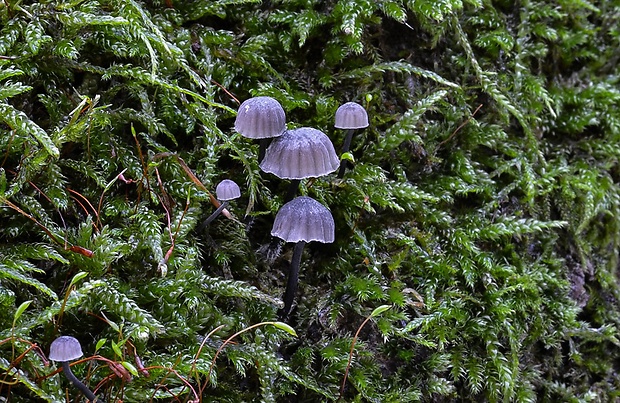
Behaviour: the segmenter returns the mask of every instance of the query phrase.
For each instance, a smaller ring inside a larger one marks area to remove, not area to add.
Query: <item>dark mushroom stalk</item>
[[[273,139],[274,138],[264,138],[259,140],[259,151],[257,161],[260,163],[264,158],[266,150],[271,143]]]
[[[209,225],[214,219],[218,217],[223,210],[229,205],[229,201],[239,198],[241,195],[239,186],[233,181],[228,179],[225,179],[218,184],[216,188],[216,197],[221,203],[219,207],[204,221],[200,227],[201,230]]]
[[[218,217],[225,208],[229,205],[229,201],[223,201],[217,209],[202,223],[201,228],[201,229],[206,227],[207,226]]]
[[[279,312],[280,320],[286,320],[291,312],[298,286],[299,270],[303,251],[306,243],[314,241],[325,243],[333,243],[335,236],[335,226],[333,217],[330,211],[319,202],[307,196],[300,196],[282,206],[276,215],[271,235],[287,242],[294,242],[295,244],[287,281],[287,285],[284,295],[284,306]]]
[[[354,102],[347,102],[339,107],[335,115],[335,128],[345,129],[345,138],[342,150],[343,154],[349,151],[353,135],[355,130],[364,128],[369,125],[367,113],[362,106]],[[345,160],[341,160],[337,176],[339,178],[343,178],[348,162]]]
[[[284,201],[286,203],[292,200],[296,197],[299,186],[301,183],[301,179],[291,179],[285,196]]]
[[[349,151],[352,140],[353,134],[355,133],[356,129],[347,129],[345,132],[345,140],[343,144],[342,150],[342,154],[346,153]],[[339,169],[337,174],[337,178],[343,178],[345,172],[347,167],[348,161],[346,160],[341,160]]]
[[[90,402],[94,402],[98,399],[95,394],[74,375],[70,368],[70,361],[80,358],[83,355],[79,341],[73,337],[69,336],[60,336],[51,343],[50,350],[49,359],[61,363],[64,373],[68,380],[85,395]]]
[[[84,394],[89,401],[93,402],[97,401],[96,395],[83,383],[74,375],[70,368],[70,365],[68,361],[62,361],[61,364],[65,375],[70,382]]]
[[[285,293],[283,298],[284,306],[279,314],[281,319],[285,319],[287,317],[291,310],[295,296],[297,292],[299,272],[300,265],[303,252],[306,242],[302,240],[297,242],[294,247]]]

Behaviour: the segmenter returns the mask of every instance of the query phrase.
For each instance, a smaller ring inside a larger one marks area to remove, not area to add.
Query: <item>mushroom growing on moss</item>
[[[51,343],[49,357],[50,360],[60,362],[62,366],[65,375],[73,385],[77,387],[86,396],[89,401],[94,402],[97,400],[97,396],[73,374],[68,363],[79,358],[83,355],[80,343],[76,338],[69,336],[60,336]]]
[[[216,190],[216,197],[221,203],[219,207],[204,221],[200,228],[202,229],[211,223],[228,205],[230,200],[238,199],[241,195],[239,186],[233,181],[228,179],[224,179],[217,185]]]
[[[283,205],[276,215],[271,234],[287,242],[295,243],[286,290],[284,296],[284,308],[279,312],[282,320],[286,319],[290,313],[297,288],[300,263],[305,243],[314,241],[324,243],[333,243],[335,238],[335,224],[331,212],[319,202],[307,196],[300,196]]]
[[[343,154],[349,151],[349,150],[353,135],[356,129],[360,129],[368,127],[369,124],[367,112],[362,106],[354,102],[347,102],[338,108],[335,115],[335,128],[345,129],[345,139],[342,150]],[[346,169],[347,162],[342,160],[337,177],[342,178]]]
[[[264,156],[265,150],[273,138],[281,136],[286,129],[286,118],[284,110],[279,102],[273,98],[266,96],[261,96],[248,99],[241,104],[238,110],[234,126],[236,131],[246,138],[256,139],[260,140],[258,161],[261,162]]]
[[[287,131],[281,136],[275,139],[268,148],[260,167],[264,172],[271,173],[282,179],[291,179],[285,202],[292,200],[295,196],[301,179],[323,176],[335,171],[339,165],[339,161],[332,143],[328,136],[319,130],[307,127]]]

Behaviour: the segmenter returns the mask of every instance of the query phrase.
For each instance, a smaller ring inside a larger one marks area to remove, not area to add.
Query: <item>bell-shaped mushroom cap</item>
[[[303,241],[307,242],[316,241],[324,243],[330,243],[334,242],[335,236],[335,225],[333,217],[330,211],[319,202],[307,196],[300,196],[287,203],[282,206],[276,215],[271,235],[282,239],[287,242],[295,242]]]
[[[216,188],[216,196],[218,200],[222,201],[226,201],[236,199],[240,197],[241,195],[239,186],[233,181],[228,179],[224,179],[218,184]]]
[[[284,110],[279,102],[271,97],[263,96],[248,99],[241,104],[238,111],[234,126],[236,131],[245,137],[255,139],[269,138],[281,136],[286,128],[286,119]]]
[[[358,129],[367,127],[369,124],[367,112],[362,106],[354,102],[347,102],[338,108],[335,115],[335,128],[344,129]]]
[[[340,162],[330,139],[323,132],[312,128],[304,127],[284,132],[282,136],[274,139],[266,151],[265,156],[259,166],[264,172],[272,173],[282,179],[300,179],[323,176],[335,171],[339,166]]]
[[[53,361],[63,362],[67,361],[71,361],[81,357],[83,354],[79,341],[75,338],[71,336],[60,336],[52,342],[50,348],[49,359]]]

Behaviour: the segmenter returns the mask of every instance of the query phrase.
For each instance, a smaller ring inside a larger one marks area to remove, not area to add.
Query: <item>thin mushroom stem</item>
[[[342,150],[343,153],[347,152],[350,148],[351,142],[352,142],[352,138],[355,131],[355,129],[347,129],[345,133],[345,140],[343,145]]]
[[[64,361],[60,364],[62,364],[63,371],[68,380],[84,394],[91,403],[97,401],[96,395],[85,385],[74,375],[70,368],[69,361]]]
[[[200,230],[201,230],[210,224],[228,205],[228,201],[223,201],[219,207],[203,222],[199,229]]]
[[[259,140],[259,146],[258,163],[260,164],[264,158],[266,150],[270,144],[272,140],[272,138],[263,138]]]
[[[299,270],[301,259],[306,242],[304,241],[298,241],[295,245],[291,262],[289,275],[286,290],[284,296],[284,308],[280,312],[280,319],[285,320],[290,313],[295,296],[297,291]]]
[[[342,152],[343,154],[349,151],[355,129],[348,129],[345,133],[345,140],[342,148]],[[344,160],[342,160],[340,164],[340,167],[337,175],[338,179],[343,177],[346,170],[347,165],[348,161]]]
[[[299,179],[292,179],[289,185],[285,198],[284,203],[286,203],[294,199],[297,193],[301,180]]]

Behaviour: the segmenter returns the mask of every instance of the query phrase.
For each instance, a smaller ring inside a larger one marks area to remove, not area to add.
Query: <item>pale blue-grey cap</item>
[[[360,105],[354,102],[347,102],[338,108],[335,115],[335,127],[341,129],[357,129],[364,128],[369,126],[368,116],[366,110]]]
[[[75,338],[71,336],[60,336],[54,340],[50,346],[50,352],[48,358],[53,361],[63,362],[67,361],[71,361],[80,358],[83,354],[79,341]]]
[[[300,179],[324,176],[338,169],[340,162],[330,138],[318,129],[303,127],[287,131],[281,136],[273,140],[265,152],[265,156],[259,166],[264,172],[271,173],[283,179]]]
[[[284,110],[279,102],[273,98],[266,96],[260,96],[248,99],[241,104],[238,110],[234,126],[236,131],[245,137],[254,139],[271,138],[281,136],[286,128],[286,118]]]
[[[330,243],[334,242],[335,236],[335,225],[333,217],[330,211],[319,202],[307,196],[300,196],[292,200],[282,206],[276,215],[271,235],[282,239],[287,242],[297,242],[301,241],[310,242],[315,241],[325,243]]]
[[[216,190],[216,196],[218,200],[225,201],[231,200],[239,198],[241,194],[239,186],[233,181],[228,179],[224,179],[217,185]]]

